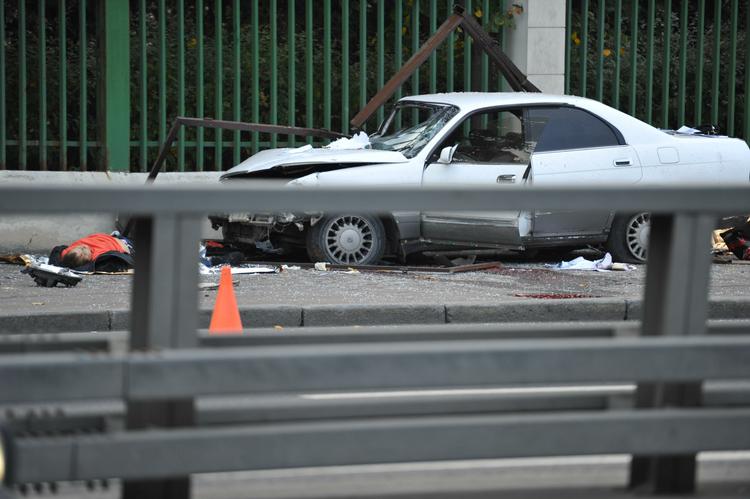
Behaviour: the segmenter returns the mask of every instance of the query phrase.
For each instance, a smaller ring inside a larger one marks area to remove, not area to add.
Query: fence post
[[[135,224],[135,274],[131,312],[131,325],[130,350],[151,350],[195,347],[197,343],[198,289],[198,244],[200,235],[199,218],[191,215],[157,215],[150,218],[139,218]],[[141,402],[126,401],[126,425],[128,429],[139,429],[151,427],[173,427],[193,425],[195,415],[194,400],[188,399]],[[191,494],[190,476],[159,480],[126,480],[123,484],[123,499],[188,499]]]
[[[711,232],[715,225],[715,217],[710,215],[686,214],[669,215],[653,214],[651,220],[651,226],[646,284],[644,296],[642,335],[705,335],[708,312],[708,298],[711,263],[709,240]],[[661,456],[634,456],[631,462],[629,484],[630,488],[643,488],[655,493],[692,493],[695,489],[695,454]],[[637,408],[676,407],[695,407],[701,405],[701,383],[664,383],[660,384],[638,384],[635,403]]]
[[[101,157],[102,169],[113,171],[128,171],[130,166],[130,65],[129,0],[99,0],[99,38],[102,42],[101,55],[104,66],[98,85],[100,137],[103,148]]]

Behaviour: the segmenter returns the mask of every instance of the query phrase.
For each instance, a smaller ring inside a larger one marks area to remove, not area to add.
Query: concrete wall
[[[524,13],[516,17],[516,29],[508,29],[507,34],[509,38],[507,46],[509,56],[522,72],[526,74],[529,80],[546,93],[563,94],[565,77],[565,44],[566,0],[522,0],[515,2],[524,7]]]
[[[60,244],[67,244],[79,238],[94,232],[111,232],[115,226],[115,214],[89,215],[61,213],[44,216],[4,216],[0,213],[0,254],[26,253],[35,254],[48,254],[51,248]],[[6,184],[101,185],[111,185],[144,184],[146,173],[82,172],[41,172],[19,171],[0,171],[0,183]],[[194,183],[217,182],[221,172],[202,172],[200,173],[162,173],[156,178],[156,183]],[[220,233],[212,230],[207,219],[201,231],[204,238],[221,238]]]

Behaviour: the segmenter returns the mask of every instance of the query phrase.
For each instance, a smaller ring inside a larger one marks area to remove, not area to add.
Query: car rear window
[[[587,111],[570,107],[545,108],[529,108],[527,126],[530,140],[536,143],[535,152],[614,146],[622,144],[617,135],[610,125]]]

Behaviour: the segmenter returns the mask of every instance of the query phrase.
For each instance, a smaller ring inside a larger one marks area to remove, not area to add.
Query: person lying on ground
[[[55,246],[49,256],[49,264],[86,272],[119,272],[134,268],[134,248],[130,240],[122,236],[117,232],[113,232],[112,235],[97,233],[91,234],[68,245]]]
[[[110,235],[99,233],[91,234],[68,245],[55,246],[49,256],[49,264],[85,272],[121,272],[134,267],[134,247],[133,242],[116,231]],[[208,267],[220,265],[226,265],[235,266],[240,264],[245,257],[241,252],[233,251],[217,256],[206,257],[206,248],[202,246],[199,252],[199,261]]]

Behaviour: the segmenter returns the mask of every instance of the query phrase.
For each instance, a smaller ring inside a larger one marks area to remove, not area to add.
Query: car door
[[[535,142],[534,151],[531,157],[531,183],[535,186],[629,185],[635,184],[642,179],[642,168],[635,150],[624,142],[621,134],[605,121],[585,110],[568,106],[552,107],[531,107],[526,111],[530,138]],[[595,235],[603,233],[607,227],[611,212],[605,207],[601,210],[564,211],[538,210],[534,212],[533,238],[546,238]]]
[[[523,114],[521,109],[495,109],[478,113],[468,117],[454,129],[438,148],[438,152],[445,147],[457,146],[449,163],[442,163],[436,160],[429,163],[424,170],[422,182],[423,186],[482,186],[499,185],[520,186],[526,183],[529,164],[530,148],[524,137]],[[472,243],[485,243],[514,247],[521,246],[521,237],[529,232],[530,216],[514,210],[491,212],[465,212],[431,211],[422,213],[422,236],[428,240]]]

